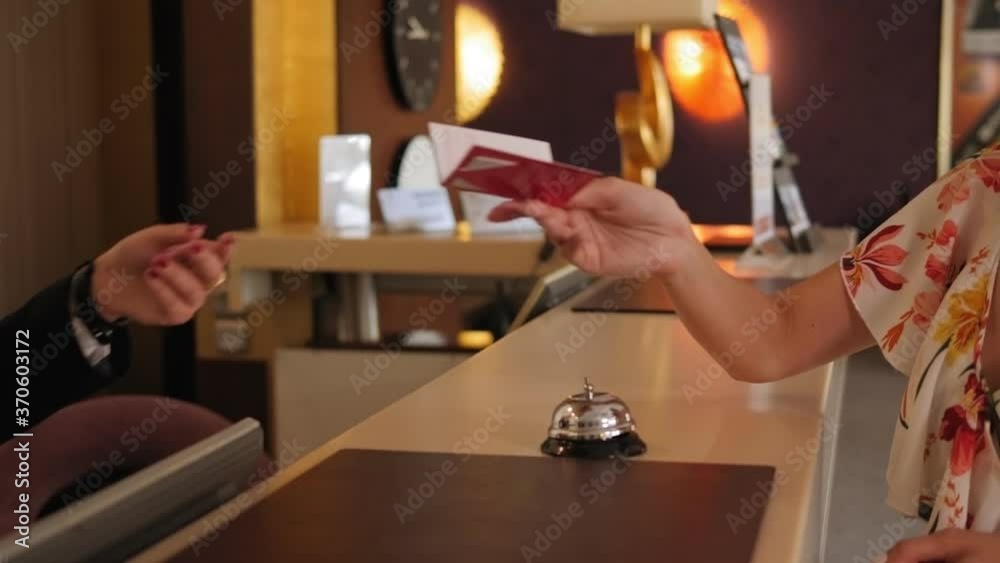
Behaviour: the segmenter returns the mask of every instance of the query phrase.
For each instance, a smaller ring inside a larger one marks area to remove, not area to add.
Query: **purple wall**
[[[876,202],[875,191],[885,191],[897,179],[909,185],[911,198],[935,178],[933,161],[919,176],[906,163],[936,145],[940,3],[909,0],[920,8],[885,41],[877,22],[891,19],[893,0],[846,0],[841,2],[754,0],[753,6],[769,31],[775,112],[778,118],[806,103],[812,87],[824,86],[835,94],[788,138],[788,143],[803,161],[796,171],[808,209],[816,221],[830,225],[859,223],[858,207]],[[554,30],[545,15],[556,3],[533,0],[476,0],[497,22],[505,42],[506,62],[501,89],[488,110],[469,126],[549,140],[559,160],[570,161],[573,153],[599,136],[612,118],[615,92],[635,87],[630,38],[588,38]],[[698,122],[675,104],[676,142],[671,161],[661,174],[659,184],[674,195],[697,223],[746,223],[749,219],[749,188],[745,185],[724,203],[715,184],[728,179],[731,165],[740,166],[747,158],[748,133],[744,117],[720,125]],[[600,154],[590,166],[609,173],[619,170],[617,144]]]

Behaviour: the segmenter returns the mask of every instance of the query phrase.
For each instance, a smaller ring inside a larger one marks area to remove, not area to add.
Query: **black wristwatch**
[[[90,261],[81,266],[74,274],[71,281],[70,294],[70,301],[71,313],[77,317],[100,344],[107,345],[111,343],[114,333],[127,327],[128,322],[127,318],[118,319],[112,322],[106,321],[99,313],[99,304],[95,303],[92,294],[92,280],[94,268],[94,263]]]

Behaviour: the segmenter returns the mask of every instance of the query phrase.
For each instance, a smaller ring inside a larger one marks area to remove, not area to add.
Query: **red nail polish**
[[[167,263],[167,259],[164,257],[158,257],[153,261],[154,268],[162,268],[166,267]]]
[[[158,270],[154,268],[148,271],[149,276],[154,279],[157,279],[159,276]]]
[[[193,245],[192,244],[191,250],[192,254],[196,254],[200,253],[203,249],[203,246],[200,242]]]

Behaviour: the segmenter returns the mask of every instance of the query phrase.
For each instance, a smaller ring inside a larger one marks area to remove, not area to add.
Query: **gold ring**
[[[226,271],[222,272],[217,280],[214,285],[212,289],[216,289],[221,286],[226,282],[228,277]]]

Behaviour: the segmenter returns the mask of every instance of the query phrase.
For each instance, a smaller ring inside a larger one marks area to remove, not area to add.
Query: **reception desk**
[[[269,496],[281,494],[282,489],[342,449],[355,448],[449,453],[468,436],[475,436],[492,413],[500,409],[507,417],[502,425],[476,441],[476,454],[539,456],[553,407],[565,396],[581,391],[585,376],[599,389],[617,394],[629,404],[648,449],[639,462],[649,460],[774,466],[780,472],[762,523],[753,563],[816,562],[822,558],[846,360],[841,359],[779,383],[755,385],[731,381],[696,343],[676,316],[664,314],[573,313],[572,301],[539,318],[292,463],[275,478],[185,528],[138,556],[136,561],[161,561],[188,556],[193,545],[201,545],[208,560],[228,560],[230,546],[240,542],[238,526],[223,530],[206,522],[231,521]],[[758,274],[804,276],[830,263],[853,242],[853,232],[831,230],[823,253],[774,262],[771,268],[758,262]],[[738,515],[742,506],[734,500],[733,513]],[[748,337],[743,346],[754,346]],[[202,541],[207,532],[213,541]]]

